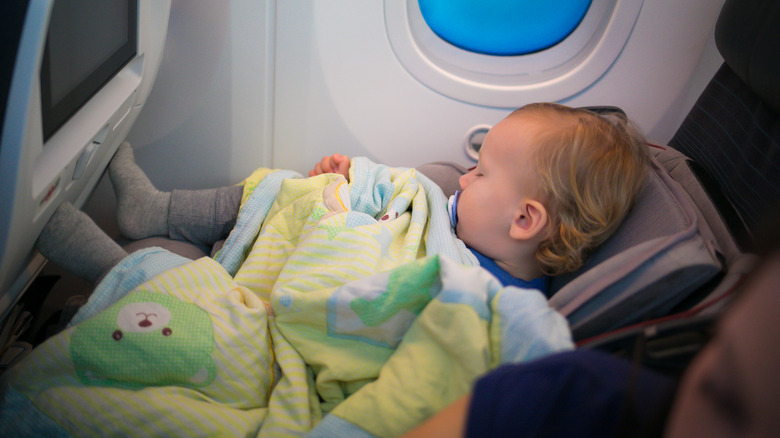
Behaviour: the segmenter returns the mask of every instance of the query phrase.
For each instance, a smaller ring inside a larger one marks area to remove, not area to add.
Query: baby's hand
[[[322,158],[322,160],[315,165],[314,169],[309,172],[309,176],[311,177],[325,173],[337,173],[342,175],[349,181],[349,175],[350,159],[348,156],[339,154],[334,154],[331,156],[326,156]]]

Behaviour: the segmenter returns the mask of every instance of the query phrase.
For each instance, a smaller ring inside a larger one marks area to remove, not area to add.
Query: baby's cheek
[[[463,235],[463,225],[461,221],[459,219],[459,221],[455,228],[455,232],[456,236],[462,240],[463,240],[461,236]]]
[[[459,217],[458,223],[456,227],[456,236],[470,247],[470,233],[471,229],[468,225],[468,220],[464,221],[462,217]]]

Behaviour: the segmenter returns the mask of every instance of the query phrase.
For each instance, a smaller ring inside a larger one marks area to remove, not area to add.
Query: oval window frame
[[[616,60],[628,40],[637,20],[644,0],[594,0],[579,26],[566,38],[556,45],[542,51],[516,56],[496,56],[480,54],[459,48],[443,40],[430,29],[422,16],[417,0],[384,0],[385,24],[390,45],[397,59],[416,80],[442,95],[468,103],[492,107],[511,108],[533,101],[561,101],[582,91],[598,80]]]

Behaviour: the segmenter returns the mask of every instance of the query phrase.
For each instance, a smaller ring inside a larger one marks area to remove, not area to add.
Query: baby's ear
[[[510,237],[517,240],[530,240],[540,235],[546,227],[548,220],[548,214],[545,207],[538,201],[531,199],[524,199],[518,207],[513,216],[513,221],[510,230]]]

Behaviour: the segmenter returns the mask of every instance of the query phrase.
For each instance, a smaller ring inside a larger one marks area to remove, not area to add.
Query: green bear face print
[[[145,291],[137,291],[129,294],[101,313],[77,326],[71,338],[70,350],[76,371],[82,383],[90,385],[119,386],[180,385],[200,387],[209,385],[216,376],[216,365],[213,357],[214,343],[213,328],[210,316],[200,307],[163,294]]]

